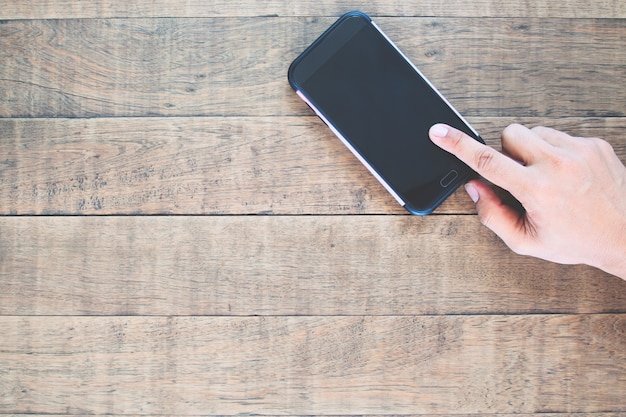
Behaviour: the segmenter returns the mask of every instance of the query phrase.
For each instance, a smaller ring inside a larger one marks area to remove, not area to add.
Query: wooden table
[[[340,14],[356,7],[368,12],[494,147],[499,147],[499,133],[508,123],[545,124],[577,135],[606,137],[626,162],[626,2],[574,0],[523,2],[510,0],[341,2],[324,0],[293,2],[169,0],[12,0],[0,10],[0,414],[193,415],[236,414],[287,415],[374,415],[563,414],[615,416],[626,414],[626,282],[585,266],[563,266],[515,255],[478,221],[471,200],[460,190],[432,215],[424,218],[409,216],[291,91],[286,78],[288,64]]]

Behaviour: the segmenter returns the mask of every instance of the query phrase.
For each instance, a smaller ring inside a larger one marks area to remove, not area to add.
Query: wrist
[[[606,250],[600,260],[596,265],[592,265],[606,272],[626,280],[626,234],[621,233],[619,235],[612,245],[606,246]],[[616,230],[626,230],[626,224],[623,228]]]

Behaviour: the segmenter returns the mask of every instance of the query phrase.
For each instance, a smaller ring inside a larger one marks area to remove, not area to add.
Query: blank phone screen
[[[467,172],[467,168],[454,157],[432,144],[428,137],[429,127],[440,122],[454,126],[476,137],[462,120],[384,37],[372,25],[366,24],[342,46],[315,70],[302,84],[302,88],[314,104],[337,129],[400,196],[417,204],[429,204],[428,200],[420,203],[420,196],[432,196],[434,189],[441,188],[440,180],[453,169],[461,174]]]

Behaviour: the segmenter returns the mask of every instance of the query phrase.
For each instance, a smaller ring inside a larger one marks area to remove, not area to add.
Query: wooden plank
[[[239,318],[211,317],[44,317],[1,317],[0,366],[4,373],[0,383],[0,411],[6,413],[121,414],[359,414],[456,413],[625,412],[626,370],[626,316],[622,314],[592,315],[376,317],[261,317]]]
[[[0,315],[373,315],[530,313],[547,312],[589,313],[626,311],[626,282],[589,267],[558,265],[514,254],[473,216],[281,216],[153,217],[125,216],[117,217],[0,217],[0,275],[2,286],[0,297]]]
[[[480,413],[481,417],[571,417],[623,417],[623,413],[602,412],[600,413],[512,413],[514,414],[502,413],[495,414],[489,413]],[[448,413],[444,414],[441,413],[437,414],[403,414],[402,417],[476,417],[476,414],[457,414]],[[3,414],[3,416],[10,417],[21,417],[25,416],[32,417],[64,417],[69,414],[39,414],[27,413],[29,414]],[[142,414],[132,415],[126,414],[124,417],[162,417],[159,415]],[[301,417],[299,416],[283,414],[279,415],[269,415],[265,414],[264,417]],[[206,414],[200,414],[198,415],[185,415],[188,417],[206,417]],[[91,417],[86,414],[70,414],[68,415],[84,417]],[[361,415],[358,417],[379,417],[380,415]],[[115,415],[109,414],[100,414],[101,417],[112,417]],[[324,417],[346,417],[345,415],[341,416],[324,415]]]
[[[101,214],[176,213],[183,214],[314,213],[405,212],[343,146],[314,118],[284,118],[167,118],[52,120],[0,120],[3,141],[0,145],[3,162],[0,166],[0,207],[4,214]]]
[[[570,417],[623,417],[623,413],[602,412],[600,413],[512,413],[514,414],[502,413],[495,414],[489,413],[480,413],[481,417]],[[476,414],[454,414],[450,413],[440,414],[403,414],[402,417],[476,417]],[[3,416],[10,417],[21,417],[25,416],[32,417],[61,417],[69,415],[67,414],[35,414],[29,413],[27,414],[3,414]],[[157,415],[144,414],[130,415],[127,414],[123,417],[162,417]],[[279,415],[269,415],[265,414],[264,417],[301,417],[299,416],[283,414]],[[70,414],[71,416],[90,417],[88,414]],[[198,415],[187,415],[187,417],[206,417],[206,414],[200,414]],[[381,415],[361,415],[358,417],[378,417]],[[112,417],[115,415],[109,414],[100,414],[101,417]],[[324,415],[324,417],[347,417],[344,415],[342,416]]]
[[[514,414],[502,413],[495,414],[487,413],[480,413],[481,417],[622,417],[624,413],[617,413],[603,412],[601,413],[512,413]],[[402,417],[476,417],[476,414],[449,414],[402,414]],[[6,414],[7,417],[62,417],[75,414]],[[264,414],[263,417],[301,417],[293,415],[291,416],[287,414],[273,415]],[[125,414],[124,417],[150,417],[150,414],[139,414],[133,415]],[[178,414],[160,414],[152,417],[174,417]],[[324,417],[347,417],[352,415],[328,415]],[[90,416],[113,416],[110,414],[90,414]],[[378,417],[382,414],[374,415],[364,415],[358,417]],[[197,417],[205,417],[207,414],[198,414]],[[189,417],[196,417],[192,415],[186,415]]]
[[[252,0],[223,2],[215,0],[185,0],[174,2],[163,0],[152,1],[140,0],[118,1],[114,2],[101,0],[82,2],[67,0],[13,0],[0,9],[0,19],[27,19],[90,18],[110,17],[115,18],[138,17],[207,17],[258,16],[336,16],[353,9],[362,9],[373,16],[409,16],[488,17],[555,17],[578,18],[605,18],[626,17],[626,7],[621,0],[605,0],[592,2],[581,0],[564,0],[557,2],[529,2],[486,0],[464,1],[458,0],[409,2],[397,0],[381,0],[364,2],[352,1],[307,0],[295,2],[280,0],[258,2]]]
[[[332,18],[268,18],[256,18],[64,20],[58,21],[5,21],[0,28],[0,117],[56,117],[238,115],[257,116],[310,114],[287,85],[286,74],[289,63],[332,22]],[[580,116],[625,116],[626,90],[614,87],[622,84],[625,74],[626,51],[623,47],[626,25],[625,19],[469,19],[431,18],[379,18],[379,24],[431,79],[461,112],[468,116],[544,116],[557,117]]]
[[[399,205],[316,117],[238,118],[120,118],[72,119],[0,119],[0,214],[308,214],[407,214]],[[569,118],[565,119],[531,118],[522,119],[470,118],[489,144],[498,147],[500,131],[512,120],[530,125],[548,124],[580,136],[599,136],[611,141],[622,160],[626,162],[626,118],[593,119]],[[474,207],[463,191],[458,191],[436,213],[474,213]]]

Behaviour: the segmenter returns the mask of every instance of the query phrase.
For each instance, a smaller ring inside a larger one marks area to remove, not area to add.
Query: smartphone
[[[368,15],[358,11],[352,11],[344,15],[329,28],[290,65],[288,76],[290,84],[295,91],[383,185],[401,205],[411,213],[418,215],[429,214],[451,194],[457,187],[476,175],[470,168],[454,156],[439,148],[429,140],[428,131],[435,123],[445,123],[463,131],[475,139],[484,143],[478,134],[378,27]]]

